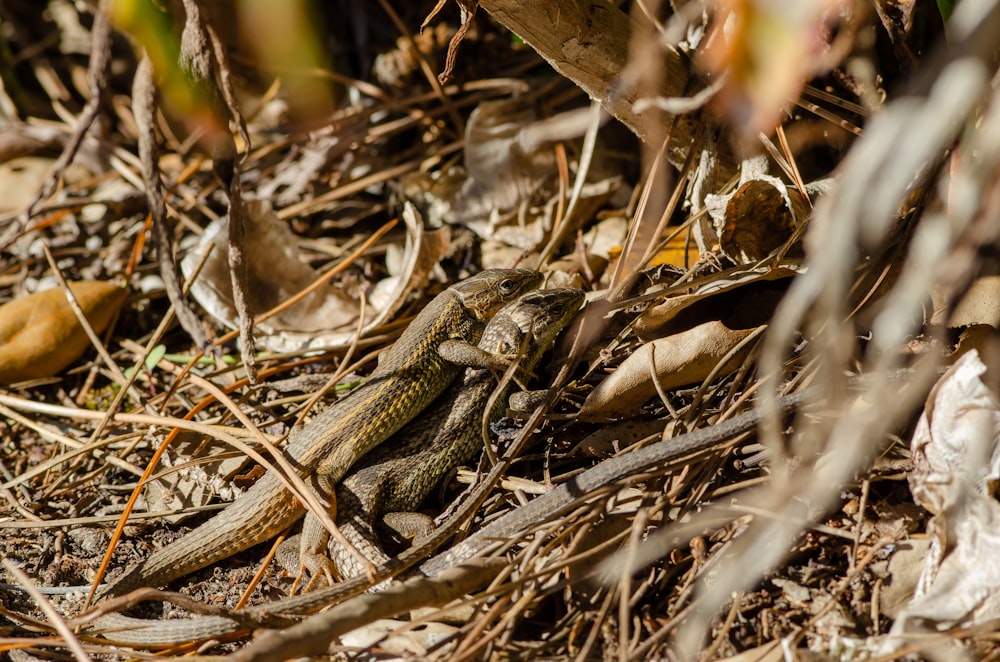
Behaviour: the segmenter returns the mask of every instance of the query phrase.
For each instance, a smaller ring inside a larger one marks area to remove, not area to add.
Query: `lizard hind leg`
[[[382,520],[384,527],[389,529],[400,538],[412,541],[422,536],[428,535],[435,529],[434,519],[424,513],[414,512],[390,512],[383,515]]]
[[[304,569],[308,571],[310,578],[305,590],[321,588],[333,584],[339,575],[336,565],[331,561],[326,552],[331,537],[318,518],[309,513],[304,517],[302,533],[299,540],[298,553],[298,562],[299,570]]]
[[[308,574],[308,580],[305,590],[310,590],[314,588],[322,588],[333,583],[335,569],[332,563],[323,556],[303,551],[304,537],[301,533],[290,537],[281,543],[275,555],[275,560],[281,568],[289,575],[295,578],[290,591],[291,596],[296,594],[302,581]]]

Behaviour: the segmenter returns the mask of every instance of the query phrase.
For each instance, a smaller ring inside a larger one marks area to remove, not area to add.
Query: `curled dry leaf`
[[[62,289],[56,288],[32,294],[0,306],[0,384],[54,376],[78,359],[90,345],[90,340],[79,322]],[[85,313],[91,325],[97,333],[103,332],[118,312],[126,298],[126,290],[113,283],[104,281],[81,281],[69,284],[70,289]]]
[[[733,330],[718,321],[711,321],[675,335],[647,343],[625,360],[620,367],[593,390],[582,406],[578,416],[583,421],[601,421],[613,418],[635,416],[642,405],[658,393],[655,381],[665,390],[701,381],[706,378],[727,354],[756,329]],[[749,346],[735,355],[720,368],[720,375],[728,374],[738,367],[749,350]]]
[[[754,263],[764,258],[790,240],[811,212],[810,204],[798,189],[787,185],[779,178],[769,174],[767,157],[759,156],[742,161],[739,185],[734,192],[723,195],[707,195],[705,203],[724,254],[738,264]],[[832,180],[820,180],[805,185],[806,192],[812,199],[827,192],[832,188]]]
[[[946,494],[948,488],[939,486],[936,479],[942,476],[950,476],[948,482],[959,479],[968,483],[980,492],[992,496],[1000,479],[1000,408],[995,394],[980,380],[986,369],[976,350],[964,354],[942,377],[932,390],[911,441],[912,458],[914,469],[910,477],[911,489],[917,502],[936,515],[947,509],[950,499]]]
[[[765,267],[723,273],[689,294],[670,297],[645,311],[636,321],[633,327],[638,337],[643,340],[650,340],[670,332],[670,328],[682,314],[688,315],[696,305],[704,304],[715,317],[726,316],[727,321],[744,314],[749,315],[750,323],[745,326],[759,325],[766,321],[784,290],[785,283],[770,284],[775,281],[791,280],[799,271],[789,265],[771,268]],[[734,322],[729,322],[730,326],[739,325]]]
[[[911,490],[917,502],[935,515],[927,528],[931,544],[915,596],[898,617],[885,644],[885,650],[893,650],[905,642],[904,634],[929,630],[935,632],[956,626],[970,627],[1000,618],[1000,568],[996,551],[1000,546],[1000,505],[993,497],[1000,471],[1000,407],[995,394],[981,381],[986,368],[976,351],[968,351],[948,370],[931,392],[911,440],[914,469],[910,477]]]
[[[431,225],[446,223],[466,225],[483,238],[501,241],[516,240],[515,247],[528,248],[541,241],[542,229],[529,222],[526,227],[515,227],[516,232],[509,237],[497,236],[509,222],[508,215],[535,191],[552,171],[553,153],[537,145],[526,145],[521,139],[522,132],[536,119],[536,111],[532,103],[521,96],[508,99],[486,101],[479,104],[468,119],[463,150],[463,167],[457,167],[435,178],[422,174],[414,174],[404,181],[404,193],[426,211]]]
[[[776,187],[770,182],[757,180],[746,183],[739,187],[727,204],[726,217],[720,236],[720,244],[724,253],[739,263],[755,262],[764,258],[791,238],[808,213],[808,203],[797,190],[785,187]]]
[[[460,207],[453,212],[462,216],[463,210],[484,212],[493,209],[510,210],[526,197],[540,181],[551,173],[554,159],[551,150],[542,149],[540,144],[528,144],[521,138],[537,117],[533,103],[522,97],[485,101],[479,104],[469,117],[465,136],[464,161],[467,177],[461,189]]]
[[[959,336],[958,342],[955,349],[950,358],[954,362],[967,352],[975,350],[982,355],[990,356],[996,339],[997,328],[987,324],[974,324],[963,329]]]

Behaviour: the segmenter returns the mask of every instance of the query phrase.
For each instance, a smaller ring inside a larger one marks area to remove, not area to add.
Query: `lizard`
[[[336,523],[342,534],[374,563],[381,563],[388,559],[375,540],[374,521],[386,513],[413,511],[440,480],[456,466],[469,460],[481,446],[479,425],[495,387],[494,371],[492,366],[488,368],[467,368],[461,379],[412,422],[359,462],[336,489],[337,516]],[[518,373],[530,374],[558,334],[576,316],[585,294],[576,288],[527,292],[497,313],[487,325],[472,361],[479,359],[486,364],[491,357],[517,357]],[[338,575],[350,578],[367,570],[353,552],[331,543],[331,557]],[[141,628],[144,622],[115,616],[101,620],[101,626]],[[497,419],[512,388],[507,385],[494,401],[490,419]]]
[[[377,567],[390,559],[376,543],[375,524],[383,515],[412,513],[447,473],[457,466],[471,460],[483,445],[479,426],[496,386],[492,369],[467,368],[462,377],[429,408],[391,439],[360,461],[336,488],[337,515],[336,524],[342,534]],[[500,311],[487,325],[479,345],[479,350],[502,356],[519,355],[517,371],[530,375],[558,334],[575,316],[584,298],[583,291],[575,289],[553,289],[526,293]],[[366,569],[355,555],[334,541],[330,545],[329,554],[340,577],[347,578],[365,574]],[[494,399],[489,419],[498,420],[513,389],[508,383]]]
[[[543,280],[540,272],[524,269],[490,269],[455,284],[438,294],[411,322],[394,344],[383,354],[376,369],[364,383],[305,424],[292,430],[285,448],[293,463],[322,495],[333,495],[333,488],[355,461],[395,432],[439,396],[464,368],[448,358],[467,359],[464,349],[478,342],[489,319],[502,307]],[[217,515],[169,545],[159,549],[100,593],[102,598],[120,595],[139,587],[160,586],[272,538],[302,516],[305,509],[275,474],[269,472],[259,479],[247,492]]]
[[[325,614],[317,614],[296,625],[298,619],[341,602],[415,566],[419,575],[436,577],[470,559],[485,554],[500,541],[516,540],[541,522],[549,521],[575,505],[580,497],[612,483],[647,471],[655,466],[672,465],[726,446],[734,439],[758,426],[763,417],[762,410],[755,408],[724,421],[609,458],[484,526],[448,550],[432,556],[433,552],[456,533],[474,509],[480,505],[508,465],[506,461],[497,463],[463,506],[423,540],[417,540],[414,546],[380,566],[373,577],[361,576],[315,591],[236,611],[230,616],[204,615],[190,619],[141,621],[134,619],[116,621],[129,629],[116,632],[104,632],[100,636],[114,643],[151,648],[222,637],[255,627],[291,627],[274,634],[283,634],[280,641],[306,641],[304,637],[293,635],[292,628],[301,635],[304,628],[323,631]],[[785,412],[809,401],[814,391],[806,390],[779,398],[775,404],[780,411]],[[288,650],[290,657],[301,653]],[[275,639],[265,645],[279,645]],[[535,424],[529,419],[528,428]]]

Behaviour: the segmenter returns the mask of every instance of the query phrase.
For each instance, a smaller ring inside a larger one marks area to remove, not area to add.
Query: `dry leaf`
[[[768,159],[764,156],[756,156],[742,161],[739,184],[734,192],[723,195],[709,194],[705,199],[705,205],[712,219],[713,227],[718,235],[722,252],[737,264],[747,264],[759,261],[787,242],[811,213],[810,205],[797,188],[787,185],[779,178],[768,174]],[[805,189],[812,200],[832,190],[833,180],[822,179],[806,184]]]
[[[997,338],[997,328],[987,324],[975,324],[962,330],[959,336],[957,345],[949,360],[953,363],[966,353],[972,350],[978,351],[981,356],[990,356],[995,349]]]
[[[937,288],[931,292],[933,311],[931,324],[947,324],[952,328],[971,326],[979,324],[990,325],[995,329],[1000,327],[1000,275],[987,275],[976,279],[963,295],[953,310],[951,306],[951,295],[945,290],[951,288]]]
[[[931,545],[915,596],[898,617],[883,648],[886,653],[906,643],[906,634],[916,632],[936,632],[957,626],[970,627],[1000,619],[1000,566],[997,562],[997,550],[1000,546],[1000,505],[993,497],[1000,473],[1000,406],[995,395],[981,380],[986,368],[976,351],[968,351],[948,370],[931,392],[911,440],[911,450],[914,468],[909,480],[914,499],[934,515],[928,526]]]
[[[980,379],[987,370],[975,350],[966,353],[946,372],[932,390],[911,441],[911,450],[914,469],[909,479],[915,499],[920,505],[935,514],[943,512],[951,501],[946,487],[940,487],[938,478],[948,476],[947,483],[961,479],[981,493],[992,496],[1000,479],[1000,409],[995,395]]]
[[[902,613],[914,594],[931,542],[924,538],[916,538],[904,541],[895,546],[887,565],[887,571],[892,580],[881,586],[879,605],[880,613],[895,620]]]
[[[716,5],[713,26],[701,58],[702,63],[716,76],[727,76],[722,89],[715,99],[721,110],[741,131],[745,138],[756,136],[759,132],[770,133],[781,118],[782,111],[798,97],[806,81],[831,64],[822,55],[827,50],[828,22],[835,17],[840,4],[837,0],[817,0],[810,2],[795,0],[720,0]]]
[[[181,432],[173,442],[161,461],[164,469],[190,463],[187,467],[160,475],[146,484],[145,496],[147,510],[151,512],[175,512],[163,518],[168,522],[177,523],[189,518],[194,514],[190,509],[205,505],[215,496],[224,501],[233,501],[242,493],[242,489],[233,482],[232,477],[248,460],[242,453],[234,453],[232,447],[225,443],[193,432]]]
[[[769,181],[755,180],[741,185],[728,202],[725,222],[720,235],[720,245],[725,254],[739,263],[749,263],[761,260],[788,241],[808,214],[808,204],[797,190],[783,186],[778,187]]]
[[[598,385],[586,399],[577,417],[584,421],[603,421],[611,418],[635,416],[642,405],[657,393],[654,377],[664,390],[702,381],[731,350],[754,331],[754,329],[732,330],[715,320],[675,335],[647,343],[625,360],[618,369]],[[730,373],[738,367],[748,351],[748,347],[738,353],[723,366],[718,374],[723,375]]]
[[[381,619],[356,629],[341,637],[340,641],[343,646],[356,648],[360,650],[377,648],[401,659],[416,656],[426,656],[428,650],[440,645],[449,638],[454,637],[458,628],[442,623],[431,622],[422,624],[419,628],[406,629],[411,623],[390,619]]]
[[[627,238],[628,232],[628,219],[621,215],[615,214],[598,221],[591,226],[583,236],[583,242],[587,249],[588,254],[596,255],[606,260],[619,256],[623,245]]]
[[[493,100],[480,103],[469,117],[465,134],[464,163],[468,177],[464,183],[460,194],[467,211],[474,208],[510,210],[531,193],[541,179],[549,175],[553,170],[554,158],[552,151],[537,144],[525,145],[521,136],[538,118],[531,100],[515,97],[510,99]],[[461,210],[455,212],[461,215]]]
[[[785,283],[772,284],[771,281],[789,280],[799,272],[788,265],[777,267],[761,267],[753,269],[725,272],[700,287],[693,293],[670,297],[643,313],[636,321],[633,327],[636,334],[641,340],[651,340],[670,332],[683,312],[687,318],[693,315],[697,319],[687,327],[701,322],[709,316],[725,317],[730,326],[740,326],[736,321],[745,315],[749,323],[743,326],[753,326],[765,323],[785,288]],[[700,316],[691,308],[703,303],[709,315]]]
[[[649,266],[673,265],[685,268],[696,263],[701,255],[697,246],[688,233],[681,233],[672,237],[656,255],[649,261]]]
[[[434,175],[416,174],[406,178],[404,184],[405,195],[424,209],[432,226],[444,223],[467,226],[483,239],[496,241],[525,250],[534,249],[546,238],[552,226],[555,199],[542,189],[546,183],[551,183],[554,170],[554,153],[550,143],[583,135],[589,121],[589,112],[570,111],[539,121],[532,101],[520,97],[482,102],[473,112],[467,123],[462,167]],[[562,220],[561,231],[566,237],[594,216],[622,186],[622,178],[614,176],[584,185],[570,217]],[[526,201],[552,199],[546,209],[527,208]]]
[[[25,209],[34,199],[52,168],[55,159],[29,156],[14,159],[5,163],[0,163],[0,212],[15,211]]]
[[[247,229],[244,247],[249,268],[248,279],[251,313],[257,315],[274,307],[304,289],[320,275],[300,259],[296,238],[284,222],[276,218],[268,201],[246,201],[245,220]],[[256,325],[257,342],[273,351],[285,352],[315,347],[334,347],[346,345],[355,335],[360,308],[358,299],[347,295],[331,285],[324,285],[282,313]],[[407,230],[406,245],[399,262],[399,271],[378,285],[369,297],[363,333],[383,323],[406,301],[408,293],[425,285],[430,271],[448,247],[447,235],[426,232],[414,209],[409,204],[402,215]],[[224,218],[208,226],[197,249],[184,258],[181,267],[186,277],[190,277],[207,245],[216,247],[192,287],[192,296],[206,311],[229,328],[235,328],[237,318],[233,298],[227,252],[227,228]]]
[[[54,376],[78,359],[90,345],[90,340],[73,311],[62,288],[56,288],[32,294],[0,306],[0,383],[9,383]],[[108,281],[81,281],[69,284],[70,289],[78,301],[95,331],[101,333],[118,312],[126,298],[126,290]]]

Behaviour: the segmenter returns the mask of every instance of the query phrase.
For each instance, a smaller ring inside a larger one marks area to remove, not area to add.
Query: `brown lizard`
[[[457,382],[429,408],[382,446],[359,462],[337,488],[337,526],[343,535],[374,564],[382,565],[390,559],[377,544],[374,527],[378,519],[389,514],[411,514],[442,478],[455,467],[469,461],[482,447],[480,423],[496,385],[492,370],[469,368]],[[503,356],[519,355],[518,371],[531,375],[544,353],[576,314],[585,297],[582,291],[571,288],[529,292],[499,312],[488,324],[479,345],[479,350]],[[348,578],[365,574],[366,568],[353,553],[334,541],[330,545],[329,555],[341,577]],[[512,387],[508,385],[494,400],[491,416],[494,420],[502,414]]]
[[[580,497],[608,484],[647,471],[654,466],[673,464],[724,446],[735,437],[756,427],[761,419],[761,410],[753,409],[745,413],[709,427],[699,429],[604,461],[480,529],[450,549],[428,559],[428,555],[449,539],[482,501],[507,467],[507,462],[498,463],[461,508],[424,540],[417,540],[413,547],[380,567],[374,577],[362,576],[319,590],[238,611],[231,616],[203,616],[181,620],[138,621],[134,619],[116,621],[117,626],[132,628],[101,635],[113,642],[142,647],[160,647],[178,643],[216,638],[258,626],[286,627],[297,618],[341,602],[416,565],[421,575],[435,577],[467,560],[485,553],[501,541],[515,540],[534,528],[539,522],[545,522],[572,507]],[[329,621],[331,612],[316,615],[275,634],[280,636],[263,638],[254,648],[281,646],[283,642],[295,641],[298,646],[312,645],[336,634]],[[786,411],[809,399],[809,390],[778,399],[777,408]],[[285,650],[289,657],[306,654],[303,647]]]
[[[486,323],[499,309],[525,291],[538,285],[542,278],[540,272],[523,269],[497,269],[485,271],[452,286],[437,296],[420,312],[384,356],[367,381],[306,424],[292,430],[285,450],[293,463],[322,495],[332,495],[333,487],[357,459],[390,436],[434,400],[463,369],[449,358],[465,358],[462,348],[478,342]],[[276,476],[268,472],[231,506],[178,540],[157,551],[102,592],[102,597],[117,596],[141,586],[159,586],[272,538],[300,518],[305,509]]]

